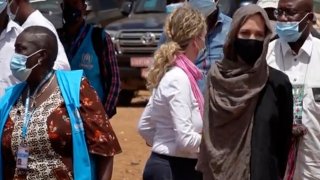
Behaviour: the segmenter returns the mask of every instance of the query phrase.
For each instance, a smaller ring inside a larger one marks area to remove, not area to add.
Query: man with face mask
[[[58,55],[56,60],[55,63],[54,69],[70,70],[70,68],[67,57],[64,50],[62,45],[59,39],[55,28],[51,22],[43,16],[39,10],[35,10],[31,5],[28,0],[7,0],[8,4],[7,13],[10,19],[15,21],[24,29],[31,26],[42,26],[47,28],[51,30],[57,36],[58,42]]]
[[[198,82],[200,89],[204,92],[206,88],[206,80],[207,74],[212,64],[218,61],[223,59],[223,47],[228,33],[230,28],[232,19],[221,12],[220,11],[218,6],[219,0],[189,0],[189,4],[200,11],[206,16],[207,26],[207,33],[205,42],[206,48],[201,52],[203,53],[198,55],[196,62],[197,67],[203,72],[204,78]]]
[[[229,31],[232,19],[221,12],[220,11],[217,5],[219,2],[219,0],[189,0],[188,2],[190,6],[198,10],[203,13],[206,18],[207,26],[207,33],[205,41],[206,48],[201,51],[200,52],[195,63],[202,72],[205,77],[197,82],[202,92],[204,92],[206,88],[205,83],[206,85],[206,75],[210,68],[212,63],[219,60],[223,59],[223,46],[226,40],[226,37]],[[164,43],[166,39],[164,35],[160,39],[159,46]]]
[[[292,148],[290,154],[287,169],[287,175],[288,179],[297,179],[301,180],[320,179],[320,127],[320,78],[319,74],[320,60],[320,40],[314,37],[310,32],[312,26],[313,16],[313,0],[280,0],[276,12],[277,22],[276,29],[279,39],[272,41],[269,45],[267,60],[270,66],[282,71],[288,75],[293,86],[294,106],[294,115],[293,134],[296,140],[294,145],[296,149]]]
[[[1,69],[0,78],[0,97],[3,95],[5,88],[9,86],[17,83],[18,81],[12,74],[10,68],[10,59],[14,52],[14,44],[15,40],[18,35],[22,30],[20,26],[8,18],[8,15],[6,14],[7,2],[6,0],[0,0],[0,34],[1,32],[0,39],[0,65]]]
[[[166,5],[166,11],[167,13],[171,13],[177,8],[183,6],[183,5],[185,1],[186,0],[174,0],[170,2]]]
[[[263,8],[264,8],[267,13],[270,20],[270,22],[274,31],[273,32],[274,34],[273,39],[275,39],[279,38],[275,31],[276,30],[276,26],[277,18],[275,16],[275,10],[277,9],[279,0],[258,0],[257,5],[258,5]],[[311,30],[311,34],[315,37],[320,38],[320,33],[312,26]]]
[[[272,27],[273,32],[273,36],[276,36],[276,31],[275,33],[276,25],[276,17],[274,16],[274,12],[278,5],[278,0],[258,0],[257,3],[257,5],[264,9],[267,13],[268,16],[270,20],[270,23]]]
[[[101,28],[95,27],[91,24],[87,24],[84,19],[86,11],[87,5],[85,4],[85,0],[63,0],[61,5],[63,12],[63,28],[59,29],[58,32],[67,54],[70,64],[72,70],[83,69],[87,78],[98,94],[105,107],[106,113],[110,119],[116,112],[116,104],[120,89],[120,81],[117,61],[113,44],[109,35]]]

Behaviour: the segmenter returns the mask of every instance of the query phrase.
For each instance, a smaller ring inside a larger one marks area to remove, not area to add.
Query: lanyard
[[[292,90],[293,98],[293,123],[296,124],[302,124],[303,106],[304,92],[306,81],[306,77],[307,77],[310,60],[309,58],[309,62],[307,65],[302,84],[298,85],[299,84],[293,84]],[[283,66],[283,70],[284,72],[286,71],[285,64],[285,58],[282,46],[281,45],[281,50]],[[311,59],[311,56],[310,57]]]
[[[34,111],[34,109],[30,112],[29,113],[30,101],[30,88],[28,88],[27,95],[25,103],[25,112],[23,122],[22,132],[22,136],[23,140],[25,140],[27,133],[27,128],[30,120]],[[35,90],[32,97],[36,94],[43,85],[54,75],[54,71],[51,71],[40,83]]]

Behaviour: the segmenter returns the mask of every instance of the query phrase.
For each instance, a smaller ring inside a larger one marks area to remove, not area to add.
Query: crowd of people
[[[320,180],[320,76],[316,74],[320,63],[320,40],[317,31],[312,27],[315,21],[312,0],[260,0],[256,3],[238,8],[231,19],[218,8],[219,0],[181,0],[168,5],[166,9],[168,14],[163,33],[148,73],[146,86],[152,93],[138,124],[138,132],[151,148],[151,153],[146,163],[142,176],[144,180],[274,180]],[[120,78],[114,46],[109,35],[101,28],[85,21],[86,10],[87,6],[84,0],[62,0],[61,7],[63,14],[63,27],[57,30],[40,12],[32,7],[28,0],[0,0],[0,63],[1,69],[0,80],[0,180],[23,179],[69,179],[84,180],[95,179],[108,180],[112,179],[113,157],[121,152],[120,145],[110,123],[110,119],[116,114],[116,104],[120,89]]]
[[[0,65],[2,69],[0,75],[0,174],[0,180],[21,179],[81,179],[85,180],[94,179],[108,180],[112,179],[113,163],[113,156],[122,152],[120,145],[109,121],[116,113],[116,105],[120,87],[120,81],[118,67],[114,49],[110,36],[102,29],[86,23],[84,18],[86,10],[85,0],[64,0],[61,4],[63,15],[63,27],[58,30],[37,10],[33,8],[28,0],[0,0]]]
[[[255,4],[245,5],[236,10],[231,19],[223,14],[217,5],[220,1],[204,0],[190,0],[186,2],[171,5],[159,46],[154,55],[154,62],[150,68],[147,80],[148,87],[153,93],[139,121],[138,132],[151,148],[151,154],[146,163],[143,175],[143,180],[194,180],[198,179],[211,180],[280,180],[320,180],[320,78],[315,70],[320,66],[319,56],[320,50],[319,40],[314,26],[313,0],[260,0]]]

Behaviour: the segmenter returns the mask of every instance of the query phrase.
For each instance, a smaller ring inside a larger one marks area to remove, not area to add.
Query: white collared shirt
[[[177,67],[174,67],[164,75],[157,89],[154,90],[150,99],[140,119],[138,127],[139,132],[149,145],[152,145],[152,151],[161,154],[178,157],[192,158],[196,158],[199,151],[199,147],[201,140],[202,125],[202,120],[198,105],[191,88],[191,85],[187,76],[183,70]]]
[[[274,68],[282,71],[288,75],[293,86],[303,84],[305,85],[304,92],[303,104],[302,123],[308,128],[308,133],[304,136],[300,142],[297,160],[296,164],[294,180],[307,180],[320,179],[320,102],[316,102],[313,89],[320,88],[320,40],[309,35],[298,54],[295,54],[291,49],[289,45],[281,40],[276,40],[270,43],[267,56],[267,61],[270,66]]]
[[[285,72],[289,77],[291,83],[294,84],[304,84],[304,83],[306,72],[308,68],[310,58],[312,54],[313,43],[312,41],[313,37],[309,36],[301,48],[298,54],[291,50],[290,46],[286,43],[280,40],[274,41],[270,43],[271,47],[274,43],[275,45],[274,49],[278,49],[276,50],[278,51],[272,51],[273,48],[269,48],[269,50],[267,58],[268,64],[272,67]],[[279,57],[280,58],[275,58],[275,57]]]
[[[52,23],[42,15],[40,11],[36,10],[31,14],[30,14],[26,21],[22,24],[22,28],[24,28],[24,29],[31,26],[42,26],[47,28],[51,30],[56,36],[58,43],[58,54],[54,65],[54,69],[58,70],[70,70],[70,66],[63,46],[60,40],[56,30]]]
[[[12,74],[10,67],[11,58],[15,50],[15,49],[14,45],[17,37],[22,30],[22,28],[16,23],[10,20],[9,21],[6,28],[1,32],[0,39],[0,65],[1,69],[0,78],[0,97],[4,94],[4,90],[8,87],[19,82]]]

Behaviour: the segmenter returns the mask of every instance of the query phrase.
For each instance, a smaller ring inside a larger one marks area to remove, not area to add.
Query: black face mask
[[[235,51],[243,61],[244,61],[249,65],[253,66],[258,59],[261,55],[263,48],[263,41],[252,39],[245,39],[237,38],[235,39],[235,43],[234,45]]]
[[[63,15],[64,25],[70,25],[74,24],[80,20],[78,19],[82,16],[81,11],[81,10],[68,6],[70,5],[65,5],[63,9]]]

